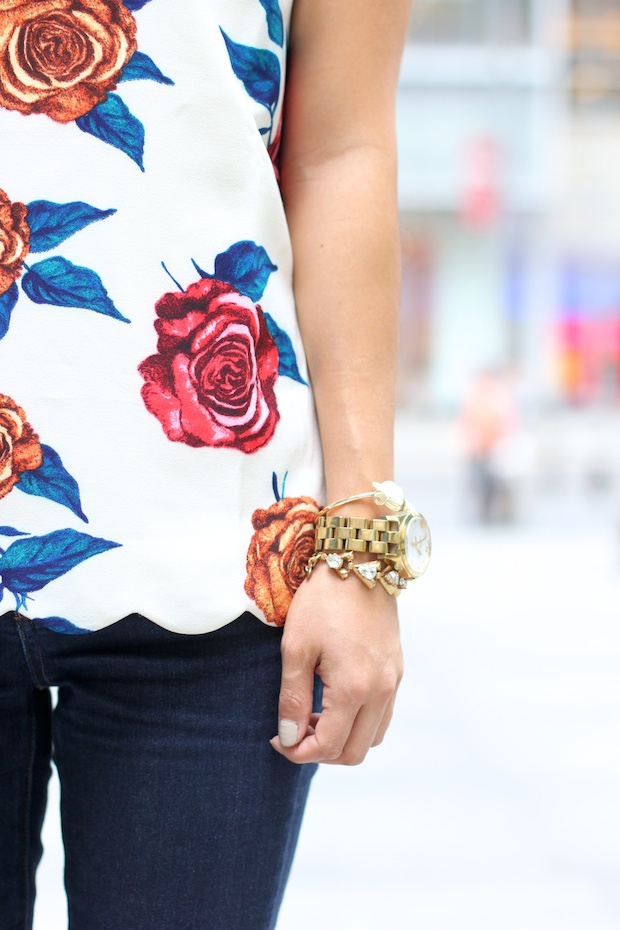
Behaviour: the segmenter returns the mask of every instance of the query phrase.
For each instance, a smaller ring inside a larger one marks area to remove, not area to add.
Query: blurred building
[[[475,370],[506,365],[519,374],[531,400],[543,404],[617,401],[620,395],[620,9],[614,0],[416,0],[401,76],[398,111],[403,252],[402,395],[432,409],[454,409]]]

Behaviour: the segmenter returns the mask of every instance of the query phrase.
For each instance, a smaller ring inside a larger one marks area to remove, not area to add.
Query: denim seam
[[[30,619],[26,618],[28,624],[29,624],[32,637],[36,647],[39,658],[42,678],[44,686],[50,687],[46,672],[45,664],[36,628],[32,621]]]
[[[32,678],[37,688],[43,687],[39,679],[31,659],[25,632],[23,625],[23,618],[17,612],[15,615],[15,620],[17,627],[25,658]]]
[[[26,787],[25,815],[23,825],[24,848],[23,871],[23,924],[24,930],[30,930],[29,916],[33,891],[30,880],[29,858],[30,854],[30,832],[34,759],[36,750],[35,716],[31,691],[30,700],[30,755],[27,768]]]

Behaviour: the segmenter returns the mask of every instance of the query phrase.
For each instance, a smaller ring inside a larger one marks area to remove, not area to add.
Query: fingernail
[[[279,721],[278,734],[282,746],[288,748],[295,746],[298,741],[298,725],[292,720],[283,719]]]

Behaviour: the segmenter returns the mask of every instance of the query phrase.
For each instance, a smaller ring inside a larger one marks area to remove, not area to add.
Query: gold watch
[[[317,518],[315,544],[317,553],[340,553],[347,552],[372,554],[390,563],[401,579],[414,580],[425,572],[430,560],[431,550],[430,530],[424,517],[403,501],[407,508],[397,513],[373,519],[355,516],[331,516],[324,510]]]

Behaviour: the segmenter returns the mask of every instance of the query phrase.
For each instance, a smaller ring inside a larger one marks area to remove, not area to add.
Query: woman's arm
[[[281,168],[282,190],[293,243],[297,309],[315,397],[324,455],[328,501],[371,490],[371,482],[392,478],[394,393],[399,302],[399,237],[396,192],[396,156],[394,104],[399,65],[411,0],[294,0]],[[379,586],[370,592],[353,578],[343,582],[322,563],[296,593],[287,618],[283,642],[283,676],[279,714],[293,747],[285,749],[277,738],[273,745],[293,761],[360,762],[370,746],[382,740],[403,668],[395,603]],[[324,711],[319,720],[310,719],[312,680],[315,667],[325,683]],[[379,515],[373,506],[358,504],[355,512]]]

